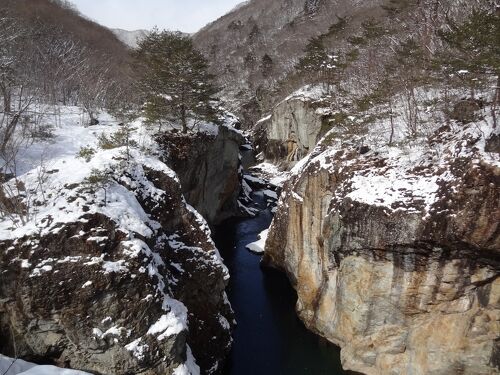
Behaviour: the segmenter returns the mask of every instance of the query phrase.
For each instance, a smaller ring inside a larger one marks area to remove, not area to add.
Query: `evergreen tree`
[[[265,79],[271,75],[274,65],[274,63],[271,57],[267,54],[265,54],[262,58],[260,67],[262,75]]]
[[[305,72],[317,72],[329,58],[328,54],[325,48],[321,37],[317,37],[309,40],[309,41],[305,48],[305,56],[301,58],[296,68],[300,71]]]
[[[487,79],[492,76],[496,77],[497,81],[494,103],[500,105],[500,7],[496,11],[480,10],[474,10],[468,19],[463,24],[458,24],[450,19],[448,22],[449,29],[440,32],[440,36],[450,48],[448,52],[441,55],[438,63],[443,66],[446,75],[455,74],[461,76],[468,82],[471,87],[471,95],[474,96],[474,86],[480,78]]]
[[[199,51],[194,48],[192,41],[189,37],[177,32],[161,31],[155,30],[140,42],[135,54],[135,58],[142,75],[140,83],[146,100],[146,116],[150,122],[177,121],[181,123],[183,133],[187,133],[189,119],[212,121],[216,121],[216,111],[210,104],[212,97],[217,91],[212,83],[213,77],[208,71],[208,65],[206,60]]]
[[[109,187],[113,181],[112,175],[113,175],[112,171],[108,169],[104,170],[100,170],[93,167],[89,176],[84,179],[82,189],[84,191],[89,191],[93,193],[100,189],[104,190],[104,201],[103,199],[104,206],[107,206],[107,193]]]
[[[309,78],[313,77],[325,84],[327,89],[329,90],[331,84],[334,84],[339,81],[339,75],[341,71],[346,65],[339,63],[339,57],[333,54],[328,53],[323,43],[323,37],[320,36],[315,38],[310,39],[305,49],[305,56],[300,59],[296,67],[297,71],[301,74]]]

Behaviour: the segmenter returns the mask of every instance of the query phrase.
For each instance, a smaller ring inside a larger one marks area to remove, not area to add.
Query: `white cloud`
[[[243,0],[125,0],[71,0],[81,13],[87,17],[105,26],[112,28],[120,28],[129,30],[144,29],[150,29],[157,25],[160,29],[178,30],[190,33],[198,31],[203,26],[228,12]]]

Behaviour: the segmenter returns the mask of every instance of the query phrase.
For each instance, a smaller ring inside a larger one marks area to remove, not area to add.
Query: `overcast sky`
[[[243,0],[70,0],[82,14],[103,25],[112,28],[120,28],[128,30],[145,29],[150,29],[157,25],[160,29],[178,30],[189,33],[198,31],[201,27],[223,15],[239,4]]]

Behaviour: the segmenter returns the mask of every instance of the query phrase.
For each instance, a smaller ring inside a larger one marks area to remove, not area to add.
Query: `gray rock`
[[[225,126],[220,126],[217,136],[201,133],[184,135],[172,133],[163,134],[159,141],[167,151],[167,162],[175,171],[180,179],[183,193],[188,203],[192,205],[207,221],[211,226],[215,225],[232,216],[239,215],[237,200],[240,194],[241,182],[239,154],[239,147],[247,142],[241,134]]]

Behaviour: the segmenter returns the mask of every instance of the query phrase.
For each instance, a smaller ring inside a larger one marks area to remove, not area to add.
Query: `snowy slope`
[[[80,371],[65,369],[58,368],[54,366],[44,365],[38,365],[18,359],[9,358],[0,354],[0,373],[4,375],[89,375],[88,373]]]
[[[84,279],[75,281],[77,290],[88,293],[98,289],[96,280],[109,279],[110,288],[115,277],[130,278],[135,284],[143,274],[149,281],[141,281],[144,293],[155,296],[154,301],[159,303],[160,314],[150,320],[150,324],[137,330],[135,322],[124,321],[115,325],[98,318],[90,330],[91,340],[103,341],[115,336],[114,342],[140,363],[158,350],[149,342],[155,337],[159,346],[188,330],[188,308],[181,302],[173,297],[172,288],[183,283],[189,283],[196,273],[211,272],[211,277],[221,277],[220,287],[229,275],[211,238],[207,223],[183,198],[177,175],[161,159],[164,151],[156,144],[151,127],[144,126],[140,119],[132,123],[134,147],[130,148],[130,160],[126,161],[126,146],[104,149],[99,147],[99,139],[103,134],[109,137],[124,128],[111,116],[103,112],[99,117],[100,125],[84,126],[81,110],[76,107],[63,107],[58,109],[60,116],[52,138],[27,145],[19,151],[18,176],[4,184],[12,199],[21,199],[30,215],[9,215],[0,217],[0,244],[7,249],[2,260],[21,270],[35,284],[40,280],[55,280],[72,267],[83,270]],[[92,248],[95,244],[103,249],[113,245],[117,250],[103,252],[100,256],[75,249],[62,249],[68,254],[58,254],[54,250],[43,249],[38,245],[48,238],[64,234],[74,225],[80,226],[101,217],[97,227],[87,231],[79,230],[71,238]],[[173,372],[178,375],[199,374],[199,368],[187,345],[187,360]],[[105,187],[87,188],[88,180],[96,170],[106,172],[109,179]],[[155,247],[171,250],[170,257],[180,257],[174,265],[169,264],[164,254]],[[166,232],[164,227],[174,221],[177,215],[183,221],[175,227],[176,233]],[[196,260],[198,269],[189,269],[182,262],[186,256]],[[78,155],[82,147],[93,149],[93,155],[86,160]],[[212,124],[203,124],[201,131],[213,133],[218,129]],[[118,233],[119,241],[106,230],[107,220],[112,223],[112,233]],[[165,271],[165,267],[175,267],[177,275],[172,277]],[[32,371],[20,361],[17,371]],[[30,242],[34,249],[24,253],[23,246]],[[182,275],[189,271],[189,281],[180,281]],[[79,373],[62,372],[61,375],[74,375]],[[135,301],[139,309],[144,301]],[[112,288],[108,293],[121,292]],[[221,297],[226,295],[222,288]]]
[[[136,48],[138,44],[138,42],[142,39],[148,34],[148,30],[137,30],[131,31],[120,29],[111,29],[111,30],[117,37],[121,42],[128,46],[132,48]]]

